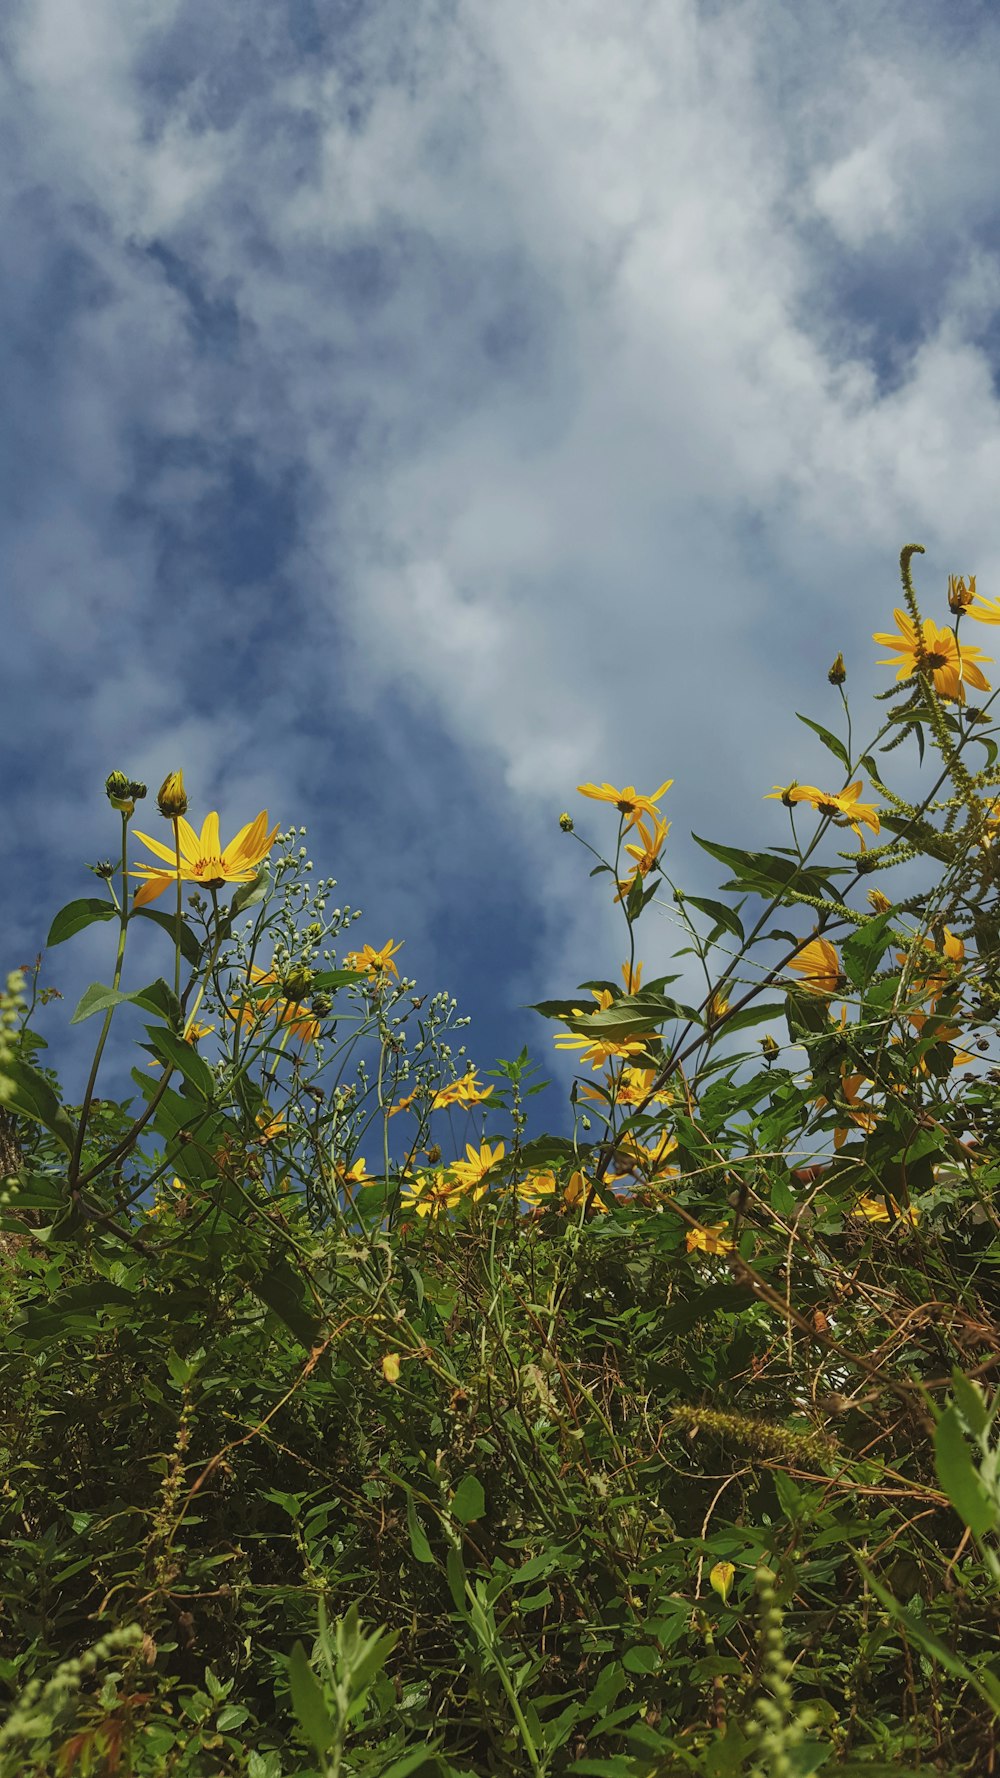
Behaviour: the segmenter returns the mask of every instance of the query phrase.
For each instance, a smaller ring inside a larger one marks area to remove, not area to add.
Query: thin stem
[[[69,1185],[71,1192],[76,1192],[79,1184],[80,1165],[88,1120],[101,1060],[116,1007],[113,1003],[107,1010],[96,1048],[80,1111],[80,1116],[69,1173]],[[118,992],[122,973],[129,916],[127,869],[127,829],[129,816],[122,810],[122,898],[119,910],[119,933],[113,989]]]
[[[179,1000],[180,994],[181,945],[182,906],[182,893],[179,818],[175,816],[172,823],[174,832],[175,850],[175,859],[177,872],[176,887],[175,938],[175,976],[174,989],[175,995]]]

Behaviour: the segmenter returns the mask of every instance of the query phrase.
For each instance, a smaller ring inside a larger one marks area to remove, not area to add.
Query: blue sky
[[[84,867],[116,844],[102,781],[117,766],[155,785],[182,765],[196,812],[219,808],[225,834],[266,806],[282,824],[305,823],[315,864],[365,916],[361,937],[406,939],[405,967],[428,992],[447,987],[472,1017],[468,1048],[484,1066],[528,1041],[548,1061],[551,1037],[524,1004],[617,972],[620,920],[556,818],[567,807],[598,844],[610,831],[574,786],[594,777],[651,789],[670,775],[671,869],[688,888],[710,892],[718,879],[686,834],[782,844],[781,809],[760,800],[776,781],[823,780],[824,764],[791,712],[835,715],[825,669],[843,647],[856,709],[887,679],[868,636],[891,624],[901,543],[919,540],[929,613],[954,571],[1000,594],[996,515],[1000,467],[997,14],[988,4],[651,0],[219,0],[10,0],[0,24],[0,306],[3,775],[7,865],[0,888],[5,968],[34,956],[55,907],[95,887]],[[110,968],[101,928],[51,957],[47,975],[69,998]],[[654,907],[641,927],[647,974],[668,969],[674,928]],[[41,1023],[71,1077],[80,1057],[57,1002]]]

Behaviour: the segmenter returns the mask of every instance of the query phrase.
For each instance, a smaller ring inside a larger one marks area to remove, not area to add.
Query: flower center
[[[937,651],[928,653],[926,658],[928,667],[933,671],[937,671],[947,664],[947,657]]]

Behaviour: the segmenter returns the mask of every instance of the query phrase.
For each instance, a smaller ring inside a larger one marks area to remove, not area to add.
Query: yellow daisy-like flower
[[[901,1209],[894,1198],[890,1198],[891,1214],[883,1198],[864,1195],[857,1199],[849,1214],[876,1223],[889,1223],[893,1221],[906,1220],[915,1226],[919,1220],[919,1212],[915,1206],[911,1205],[905,1210]]]
[[[366,1163],[364,1157],[357,1157],[349,1168],[344,1167],[343,1163],[335,1163],[334,1168],[335,1175],[339,1184],[347,1186],[354,1185],[369,1186],[381,1182],[367,1174]]]
[[[968,587],[964,577],[949,576],[948,591],[948,602],[950,610],[957,616],[969,610],[976,598],[976,576],[969,576]],[[986,619],[980,621],[1000,621],[1000,616],[996,620]]]
[[[912,985],[933,1010],[944,993],[955,984],[954,971],[963,963],[965,956],[965,942],[945,927],[942,934],[943,942],[939,952],[932,937],[923,937],[922,944],[932,957],[938,959],[937,966],[924,971],[916,967],[910,981]],[[908,960],[907,953],[897,952],[897,962],[904,967]]]
[[[403,941],[398,942],[390,940],[379,949],[366,944],[361,950],[347,953],[344,959],[344,967],[362,972],[377,978],[384,978],[388,973],[398,978],[398,969],[393,959],[395,954],[402,946]]]
[[[641,988],[643,965],[641,960],[632,965],[624,961],[621,966],[621,972],[627,995],[635,995]]]
[[[642,814],[647,814],[655,821],[659,815],[658,801],[673,784],[673,780],[667,780],[650,796],[640,795],[632,785],[619,789],[606,782],[599,786],[592,783],[577,785],[578,792],[592,799],[605,801],[614,805],[627,820],[627,826],[634,826]]]
[[[725,1224],[711,1226],[696,1226],[687,1230],[685,1241],[687,1253],[699,1251],[714,1255],[721,1255],[735,1250],[735,1243],[724,1236]]]
[[[492,1149],[487,1141],[483,1141],[478,1150],[471,1144],[466,1144],[466,1160],[454,1162],[450,1170],[464,1186],[478,1186],[495,1166],[504,1158],[505,1146],[502,1140]]]
[[[637,877],[644,879],[659,865],[659,856],[671,824],[655,817],[653,830],[640,818],[634,824],[642,839],[643,845],[627,844],[625,850],[636,862],[628,878],[619,881],[615,901],[620,902],[628,895]]]
[[[494,1091],[493,1085],[483,1087],[476,1077],[476,1068],[470,1067],[465,1075],[436,1091],[431,1101],[431,1110],[441,1109],[454,1105],[469,1107],[485,1102]]]
[[[264,1146],[287,1132],[290,1127],[286,1119],[273,1118],[269,1112],[261,1112],[257,1116],[255,1121],[261,1133],[257,1139],[260,1146]]]
[[[580,1063],[589,1062],[593,1070],[597,1071],[604,1067],[613,1059],[625,1058],[643,1054],[651,1038],[626,1040],[618,1042],[600,1038],[590,1038],[583,1034],[565,1033],[554,1037],[555,1047],[565,1051],[578,1050]]]
[[[862,783],[860,779],[839,793],[828,793],[813,786],[796,784],[786,787],[775,787],[764,800],[780,799],[788,806],[804,801],[822,815],[835,819],[838,825],[849,825],[865,845],[859,823],[864,824],[877,834],[880,830],[879,816],[874,805],[860,802]]]
[[[868,1083],[868,1077],[861,1073],[848,1073],[848,1064],[842,1063],[841,1068],[841,1096],[851,1109],[850,1114],[852,1121],[868,1134],[875,1129],[878,1121],[876,1112],[867,1106],[861,1095],[861,1087]],[[848,1125],[834,1129],[834,1148],[840,1150],[850,1133]],[[815,1100],[816,1109],[826,1110],[830,1102],[824,1095]]]
[[[989,690],[991,686],[975,662],[989,659],[978,648],[959,644],[950,628],[937,626],[931,619],[924,619],[922,626],[922,640],[926,663],[937,692],[964,704],[966,683],[980,690]],[[897,680],[906,680],[917,672],[919,664],[919,646],[916,628],[906,611],[898,608],[893,611],[900,633],[873,633],[873,640],[896,651],[891,657],[877,663],[898,666]]]
[[[440,1170],[434,1173],[417,1174],[404,1182],[401,1195],[401,1203],[404,1208],[415,1210],[419,1217],[430,1216],[436,1217],[457,1205],[469,1189],[468,1183],[460,1180],[453,1175]],[[473,1193],[474,1197],[480,1197],[487,1189],[485,1185]]]
[[[573,1172],[563,1192],[563,1200],[568,1209],[577,1209],[582,1203],[587,1203],[589,1211],[604,1213],[608,1211],[608,1206],[602,1201],[594,1187],[594,1182],[588,1180],[582,1172],[578,1170]]]
[[[677,1147],[677,1139],[669,1131],[662,1131],[654,1147],[645,1145],[629,1134],[623,1137],[616,1150],[616,1178],[638,1173],[648,1180],[665,1175],[675,1175],[679,1169],[668,1164],[668,1157]],[[618,1166],[618,1162],[625,1162],[623,1167]]]
[[[532,1206],[539,1206],[547,1199],[553,1197],[557,1191],[555,1176],[551,1170],[535,1169],[530,1172],[517,1184],[517,1197]]]
[[[832,943],[822,938],[816,938],[804,946],[790,961],[790,967],[802,975],[802,986],[810,992],[828,996],[836,994],[844,981],[838,953]]]
[[[140,908],[153,901],[178,879],[215,889],[228,882],[245,883],[253,881],[278,832],[277,824],[268,831],[268,817],[265,809],[250,823],[243,827],[225,848],[220,845],[218,812],[206,815],[200,835],[182,815],[176,820],[180,850],[180,871],[174,849],[136,830],[134,835],[170,868],[141,865],[128,873],[143,879],[134,896],[133,907]]]
[[[867,899],[876,914],[888,913],[894,904],[880,890],[873,888],[867,891]]]
[[[294,1036],[304,1045],[316,1040],[320,1035],[321,1023],[304,1005],[278,994],[245,1003],[230,1015],[246,1026],[255,1027],[274,1012],[280,1023],[289,1025]],[[269,984],[279,985],[280,979],[274,970],[265,971],[257,966],[251,965],[251,985],[257,986]]]

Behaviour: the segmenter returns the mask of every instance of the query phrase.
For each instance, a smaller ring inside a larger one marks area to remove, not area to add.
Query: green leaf
[[[215,1079],[210,1067],[191,1044],[174,1031],[164,1026],[145,1027],[153,1049],[160,1060],[176,1068],[199,1096],[206,1100],[212,1100],[215,1093]]]
[[[904,1627],[909,1637],[947,1671],[971,1685],[985,1701],[989,1703],[996,1714],[1000,1715],[1000,1681],[987,1666],[975,1671],[928,1629],[922,1620],[901,1604],[889,1590],[881,1584],[856,1552],[852,1550],[855,1561],[875,1596],[894,1619]]]
[[[852,769],[849,754],[841,741],[823,726],[797,712],[798,719],[813,731],[844,767],[846,773],[850,775]]]
[[[719,1022],[720,1031],[729,1034],[751,1027],[766,1019],[784,1017],[785,1007],[779,1003],[767,1003],[761,1002],[749,1006],[731,1016],[725,1015]]]
[[[76,1024],[99,1012],[104,1012],[125,1002],[129,998],[127,994],[100,983],[92,983],[84,992],[70,1021],[71,1024]]]
[[[234,895],[229,910],[229,918],[232,919],[238,916],[248,908],[266,899],[270,886],[271,879],[269,867],[266,863],[251,882],[241,885]]]
[[[164,930],[172,942],[176,942],[177,927],[176,914],[172,915],[146,907],[131,910],[130,918],[141,918],[151,921]],[[180,950],[186,961],[193,966],[197,966],[201,960],[202,946],[191,927],[182,919],[180,926]]]
[[[427,1565],[434,1563],[434,1558],[425,1532],[418,1517],[414,1500],[411,1492],[407,1489],[406,1502],[407,1523],[413,1555],[418,1562]]]
[[[70,902],[57,913],[50,927],[46,942],[50,947],[65,941],[93,923],[118,918],[118,913],[112,902],[104,898],[82,898]]]
[[[302,1346],[309,1350],[315,1346],[319,1330],[319,1322],[306,1306],[304,1282],[286,1261],[280,1261],[261,1276],[249,1279],[249,1288],[289,1329]]]
[[[7,1060],[0,1067],[0,1105],[17,1115],[26,1117],[47,1127],[71,1156],[74,1148],[75,1132],[73,1123],[55,1091],[42,1074],[28,1063],[16,1057]]]
[[[736,912],[721,902],[711,899],[684,894],[684,906],[692,905],[715,922],[715,927],[728,931],[737,938],[741,944],[745,942],[744,928]]]
[[[312,1669],[301,1641],[296,1641],[289,1659],[289,1673],[292,1704],[297,1721],[305,1736],[319,1755],[323,1755],[329,1750],[334,1736],[334,1723],[326,1705],[322,1689]]]
[[[891,930],[894,917],[893,911],[889,910],[864,924],[848,937],[840,947],[844,970],[852,985],[861,988],[867,986],[889,944],[904,942]]]
[[[956,1409],[967,1430],[978,1441],[985,1435],[991,1422],[991,1414],[979,1387],[960,1370],[955,1368],[952,1373],[952,1384]]]
[[[481,1484],[475,1475],[467,1474],[461,1480],[452,1499],[451,1506],[452,1513],[463,1524],[470,1524],[483,1517],[485,1510],[485,1495]]]
[[[942,1410],[935,1429],[935,1463],[940,1484],[960,1518],[978,1537],[997,1528],[997,1505],[983,1484],[954,1406]]]
[[[239,1727],[248,1720],[250,1713],[243,1705],[233,1704],[225,1707],[219,1712],[216,1718],[216,1726],[219,1731],[224,1733]]]
[[[843,867],[828,867],[822,871],[802,866],[799,861],[774,854],[737,849],[706,840],[692,832],[692,837],[698,845],[734,873],[733,880],[722,885],[724,889],[741,890],[758,895],[764,899],[793,903],[796,891],[810,896],[827,897],[831,894],[829,880],[833,876],[849,874]]]

